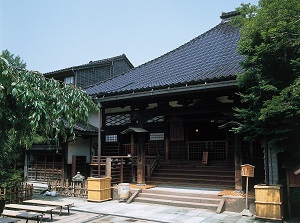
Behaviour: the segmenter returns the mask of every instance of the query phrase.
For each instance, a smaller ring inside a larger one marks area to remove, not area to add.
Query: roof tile
[[[227,78],[235,78],[236,74],[243,71],[239,64],[243,57],[238,54],[236,45],[240,37],[239,29],[227,23],[220,23],[220,24],[203,34],[195,38],[189,42],[151,61],[132,69],[125,73],[116,77],[86,89],[86,91],[89,95],[114,94],[121,94],[130,91],[137,91],[154,88],[163,88],[168,86],[217,80]]]

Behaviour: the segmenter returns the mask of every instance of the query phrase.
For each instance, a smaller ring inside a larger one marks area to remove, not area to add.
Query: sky
[[[27,69],[44,73],[79,65],[85,64],[91,61],[100,60],[125,54],[134,66],[138,66],[156,58],[178,47],[209,30],[221,22],[220,16],[222,12],[233,11],[243,3],[258,4],[258,0],[41,0],[0,0],[0,51],[7,49],[12,53],[21,57],[27,65]]]

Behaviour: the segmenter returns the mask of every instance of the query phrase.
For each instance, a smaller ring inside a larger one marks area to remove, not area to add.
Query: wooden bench
[[[43,207],[39,206],[30,205],[14,204],[7,204],[5,207],[9,209],[13,209],[29,211],[38,212],[43,214],[45,213],[49,213],[51,217],[51,220],[53,220],[52,212],[55,207],[41,206]]]
[[[0,223],[14,223],[20,220],[11,218],[6,218],[2,217],[4,218],[0,218]]]
[[[36,223],[41,223],[43,218],[43,214],[37,213],[32,213],[19,211],[9,210],[4,210],[2,214],[3,216],[15,218],[26,219],[26,223],[28,223],[28,220],[35,220],[38,222]]]
[[[60,208],[60,215],[61,215],[63,207],[67,207],[68,213],[69,215],[70,213],[69,207],[75,203],[65,202],[56,201],[42,200],[38,200],[34,199],[32,200],[26,200],[22,202],[26,204],[42,205],[46,205],[58,207]]]

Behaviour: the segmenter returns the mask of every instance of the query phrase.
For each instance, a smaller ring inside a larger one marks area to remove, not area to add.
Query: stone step
[[[168,176],[179,176],[183,178],[188,178],[192,177],[194,178],[205,177],[209,177],[221,179],[225,178],[229,179],[233,179],[234,181],[234,174],[232,175],[225,175],[220,173],[218,174],[204,173],[190,172],[184,171],[186,172],[164,172],[160,170],[160,171],[155,172],[154,176],[158,177],[159,176],[163,176],[161,177]]]
[[[152,193],[146,193],[144,192],[139,194],[139,198],[147,198],[157,200],[157,199],[162,200],[174,201],[183,202],[197,203],[210,204],[214,204],[218,205],[222,199],[218,198],[201,197],[197,197],[190,195],[179,195],[162,194],[156,193],[158,194]]]
[[[147,181],[147,184],[152,185],[167,187],[167,186],[172,187],[177,187],[193,189],[206,189],[211,188],[223,190],[232,190],[235,188],[234,183],[233,183],[229,185],[223,185],[221,184],[217,185],[213,185],[210,183],[191,183],[179,182],[169,181],[171,182],[165,181],[164,182],[158,181]]]
[[[140,194],[144,193],[149,194],[169,195],[181,196],[185,197],[187,196],[191,197],[206,198],[218,198],[219,200],[218,192],[219,194],[220,190],[207,190],[189,189],[177,188],[175,189],[171,187],[154,187],[156,188],[147,189],[143,189],[141,193]]]
[[[151,177],[151,181],[164,183],[165,182],[176,182],[181,183],[179,182],[188,183],[194,183],[201,184],[201,183],[205,184],[226,185],[230,185],[235,182],[234,179],[235,178],[229,179],[225,179],[211,178],[205,177],[207,178],[187,178],[171,176],[166,176],[168,175],[162,176],[157,176],[155,175]]]
[[[187,202],[182,201],[178,201],[163,199],[157,199],[141,197],[137,197],[136,199],[135,197],[135,202],[140,202],[157,204],[168,205],[180,207],[200,208],[203,209],[215,210],[218,208],[218,204],[203,203]]]
[[[203,187],[208,187],[227,188],[229,189],[234,188],[235,182],[235,173],[234,169],[227,167],[204,166],[190,165],[179,166],[177,165],[168,165],[164,164],[157,167],[153,173],[153,174],[149,180],[152,183],[156,185],[187,185]]]
[[[213,210],[218,211],[216,210],[221,210],[220,207],[222,207],[224,203],[224,199],[218,196],[218,191],[214,190],[215,191],[209,190],[181,189],[175,188],[177,189],[171,188],[162,187],[160,188],[143,189],[137,196],[134,201],[139,202],[151,203],[158,204],[169,205],[181,207],[199,208]]]

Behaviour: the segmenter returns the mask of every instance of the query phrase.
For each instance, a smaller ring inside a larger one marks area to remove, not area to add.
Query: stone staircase
[[[158,204],[176,206],[181,207],[198,208],[212,210],[218,213],[222,213],[223,207],[225,200],[217,195],[217,191],[211,191],[207,193],[203,193],[199,190],[178,189],[170,188],[153,188],[151,189],[144,189],[135,197],[134,201],[137,202],[151,203]]]
[[[235,185],[235,175],[234,168],[225,166],[214,166],[180,165],[170,165],[164,164],[157,167],[153,173],[150,180],[147,181],[147,184],[160,185],[158,186],[165,185],[180,186],[202,188],[209,188],[230,189],[234,189]]]

